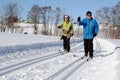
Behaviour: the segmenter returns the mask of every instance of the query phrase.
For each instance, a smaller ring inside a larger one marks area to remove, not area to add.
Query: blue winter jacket
[[[84,18],[86,19],[81,20],[83,21],[78,22],[79,27],[81,25],[83,25],[83,38],[86,39],[93,39],[94,37],[95,32],[97,34],[99,30],[99,26],[96,20],[92,18],[90,19]]]

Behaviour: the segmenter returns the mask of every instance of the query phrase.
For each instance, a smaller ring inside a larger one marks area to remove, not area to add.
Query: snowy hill
[[[119,70],[120,64],[120,53],[119,55],[120,49],[120,40],[112,40],[98,39],[94,38],[94,57],[91,61],[86,61],[86,59],[81,60],[81,58],[84,54],[84,50],[83,43],[82,39],[77,39],[71,38],[71,52],[67,53],[63,55],[58,50],[62,51],[62,41],[60,41],[60,37],[37,35],[13,34],[1,33],[0,34],[0,80],[119,80],[120,78],[120,68]]]

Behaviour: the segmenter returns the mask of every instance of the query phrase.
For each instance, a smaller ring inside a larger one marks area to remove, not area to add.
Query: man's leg
[[[92,59],[93,57],[93,39],[90,39],[89,42],[89,55]]]
[[[88,40],[86,39],[84,39],[84,47],[85,55],[87,58],[88,54]]]

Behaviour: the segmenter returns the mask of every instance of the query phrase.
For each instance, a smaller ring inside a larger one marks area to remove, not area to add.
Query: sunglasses
[[[67,19],[69,18],[64,18]]]
[[[88,15],[86,16],[90,16],[92,15]]]

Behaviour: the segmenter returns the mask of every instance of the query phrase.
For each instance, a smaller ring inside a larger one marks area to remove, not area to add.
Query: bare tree
[[[99,20],[100,23],[106,23],[110,22],[110,8],[108,7],[104,7],[96,11],[96,16],[94,17],[98,20]]]
[[[48,30],[49,28],[48,34],[51,35],[52,35],[52,23],[53,19],[52,14],[53,16],[53,11],[51,6],[48,6],[48,10],[47,15],[48,18],[47,18]]]
[[[0,15],[0,30],[1,32],[5,32],[6,28],[5,24],[5,20],[4,20],[3,16]]]
[[[50,23],[50,27],[49,31],[50,35],[53,35],[53,26],[55,19],[55,11],[51,9],[50,17],[50,21],[49,25]]]
[[[15,25],[13,24],[17,22],[18,22],[20,17],[21,11],[21,6],[18,5],[18,3],[14,3],[10,2],[12,3],[8,3],[2,6],[1,17],[1,22],[5,25],[3,26],[7,26],[7,28],[10,28],[12,33],[14,32]]]
[[[48,29],[48,24],[49,22],[48,21],[49,17],[48,17],[50,13],[51,7],[49,6],[44,6],[46,7],[42,7],[40,8],[41,16],[41,21],[43,25],[42,35],[43,34],[48,35],[48,30],[47,27]]]
[[[31,9],[28,13],[27,18],[31,20],[34,25],[34,34],[37,34],[38,33],[38,29],[37,24],[39,23],[40,15],[40,8],[38,4],[34,4],[36,5],[33,5]]]
[[[115,16],[115,10],[114,10],[108,7],[104,7],[100,9],[98,11],[96,11],[96,16],[95,16],[96,18],[102,25],[103,26],[102,31],[99,32],[102,32],[101,34],[103,34],[104,36],[103,36],[104,38],[108,38],[110,34],[111,35],[112,32],[112,35],[114,35],[114,31],[113,31],[114,29],[112,29],[112,27],[109,26],[112,25],[114,26],[113,23],[115,23],[115,18],[114,17]],[[112,36],[111,37],[112,37]]]
[[[28,15],[28,19],[30,19],[34,24],[34,28],[36,33],[38,31],[37,27],[38,28],[36,25],[38,24],[36,23],[40,23],[43,24],[42,31],[41,29],[41,34],[50,35],[48,34],[52,35],[53,27],[52,29],[54,23],[56,27],[58,23],[59,22],[61,13],[61,9],[58,7],[57,6],[56,10],[52,10],[51,6],[45,6],[41,7],[38,5],[33,5],[33,6],[29,12]],[[58,34],[58,31],[57,32]]]
[[[120,1],[118,4],[111,8],[110,15],[110,26],[111,24],[110,31],[111,29],[110,34],[112,38],[120,38],[120,35],[119,37],[120,34],[120,30],[119,32],[120,28],[119,30],[120,26],[119,28],[120,24],[120,14],[119,16],[120,12]]]
[[[116,38],[119,38],[120,40],[120,2],[118,2],[117,6],[116,4],[114,8],[116,9],[116,13],[115,18],[116,16],[116,23],[117,29],[116,34]]]
[[[104,7],[100,9],[97,11],[96,12],[96,18],[102,23],[104,28],[103,27],[102,32],[104,33],[104,37],[105,35],[107,39],[108,34],[109,34],[111,38],[120,38],[120,2],[117,2],[119,3],[114,6],[110,8],[106,7]]]
[[[55,22],[54,35],[58,36],[56,35],[60,34],[58,33],[59,31],[57,27],[57,26],[59,22],[61,17],[62,11],[58,6],[55,11]]]

